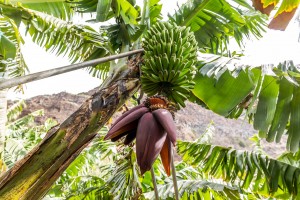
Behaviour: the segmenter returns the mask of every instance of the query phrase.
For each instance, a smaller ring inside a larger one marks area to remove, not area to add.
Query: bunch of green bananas
[[[158,22],[151,27],[151,28],[145,35],[143,43],[143,47],[145,51],[144,64],[141,69],[142,69],[141,81],[143,91],[150,96],[157,94],[165,96],[170,100],[183,106],[185,106],[184,101],[189,97],[191,89],[194,87],[193,77],[195,73],[195,69],[194,64],[196,60],[197,44],[194,34],[186,27],[182,27],[178,26],[174,23],[164,22]]]

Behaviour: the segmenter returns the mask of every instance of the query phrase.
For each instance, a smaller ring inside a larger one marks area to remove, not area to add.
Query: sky
[[[259,40],[247,41],[244,53],[249,61],[254,64],[262,64],[277,63],[286,60],[294,60],[295,62],[300,64],[300,44],[298,41],[300,30],[298,23],[292,20],[287,28],[285,32],[279,31],[269,30],[265,33],[263,38]],[[58,93],[64,91],[75,94],[93,89],[101,84],[100,80],[91,76],[85,69],[71,72],[26,84],[24,94],[16,93],[9,89],[8,96],[9,99],[24,99],[39,95]],[[37,45],[30,41],[30,37],[26,37],[24,46],[22,48],[25,59],[31,73],[45,70],[70,64],[67,58],[46,52]],[[177,6],[176,1],[165,0],[161,0],[163,5],[162,12],[165,17],[168,13],[174,13]],[[178,0],[179,5],[185,2],[185,0]],[[139,0],[136,2],[140,5],[143,0]],[[83,21],[79,19],[78,22]]]

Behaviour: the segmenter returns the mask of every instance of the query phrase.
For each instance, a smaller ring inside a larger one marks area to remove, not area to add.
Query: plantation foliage
[[[89,67],[89,73],[104,81],[96,93],[84,102],[80,108],[60,125],[50,118],[42,125],[34,125],[34,117],[44,114],[40,110],[18,119],[24,103],[18,103],[7,113],[8,121],[3,153],[1,152],[0,168],[3,172],[0,181],[0,199],[35,199],[59,197],[67,199],[154,199],[154,187],[149,170],[142,176],[136,160],[136,154],[132,145],[125,146],[120,142],[114,143],[103,139],[108,130],[110,118],[122,105],[130,100],[135,104],[140,102],[142,95],[164,95],[177,110],[185,105],[185,100],[197,103],[224,117],[237,118],[244,115],[258,132],[259,136],[270,142],[279,142],[285,133],[288,138],[286,146],[289,152],[276,159],[268,157],[260,152],[247,152],[210,144],[205,138],[211,133],[210,129],[200,138],[193,142],[177,141],[176,151],[183,159],[175,164],[180,199],[295,199],[299,198],[299,184],[300,108],[299,67],[291,61],[286,61],[276,64],[254,66],[243,62],[243,56],[230,49],[230,43],[236,42],[241,50],[245,39],[259,39],[267,28],[267,16],[260,12],[266,13],[266,8],[272,9],[277,2],[254,2],[254,8],[245,0],[191,0],[179,7],[174,14],[163,20],[161,9],[163,5],[159,0],[145,0],[141,6],[133,0],[79,0],[57,1],[0,1],[0,71],[3,77],[19,77],[29,72],[22,55],[21,47],[24,42],[22,29],[32,40],[47,51],[66,56],[74,63],[126,52],[144,47],[145,53]],[[173,182],[164,171],[161,161],[157,159],[152,166],[157,180],[157,191],[161,199],[174,199]],[[299,3],[283,1],[282,5],[269,27],[284,29]],[[82,14],[87,23],[77,24],[72,21],[74,15]],[[277,22],[280,16],[285,16],[285,24]],[[95,28],[94,23],[110,21]],[[172,31],[172,26],[180,31]],[[164,24],[163,28],[159,29],[160,24]],[[176,74],[181,78],[175,80]],[[155,43],[162,41],[161,46]],[[23,90],[20,85],[16,89]],[[171,37],[173,43],[168,42]],[[181,65],[174,65],[178,61]]]

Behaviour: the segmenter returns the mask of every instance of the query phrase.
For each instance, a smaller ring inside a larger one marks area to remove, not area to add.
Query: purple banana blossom
[[[111,127],[104,139],[111,139],[112,141],[116,141],[125,136],[124,144],[127,145],[131,143],[136,137],[136,146],[137,162],[140,168],[142,174],[151,169],[151,168],[159,153],[167,175],[170,175],[171,151],[171,143],[175,146],[177,133],[173,118],[172,111],[169,111],[167,101],[160,97],[150,97],[142,104],[137,106],[126,112],[119,118],[116,121]]]

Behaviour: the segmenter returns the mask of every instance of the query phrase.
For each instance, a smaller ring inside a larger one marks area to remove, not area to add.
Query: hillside
[[[238,149],[243,149],[252,150],[253,148],[252,142],[248,138],[255,134],[256,132],[250,124],[245,120],[240,119],[236,120],[231,119],[227,119],[218,115],[195,104],[188,102],[186,107],[176,113],[176,122],[179,132],[179,139],[192,141],[197,138],[200,134],[204,132],[209,124],[213,122],[214,132],[212,139],[213,144],[231,147]],[[23,111],[22,115],[26,114],[39,109],[44,109],[45,115],[46,116],[38,118],[37,122],[40,123],[49,117],[56,119],[60,123],[62,122],[82,104],[94,91],[90,91],[86,93],[76,95],[64,92],[58,93],[59,94],[37,96],[25,101],[27,106]],[[285,150],[284,141],[279,144],[273,143],[262,142],[265,151],[274,158]],[[121,113],[116,113],[117,117]]]

